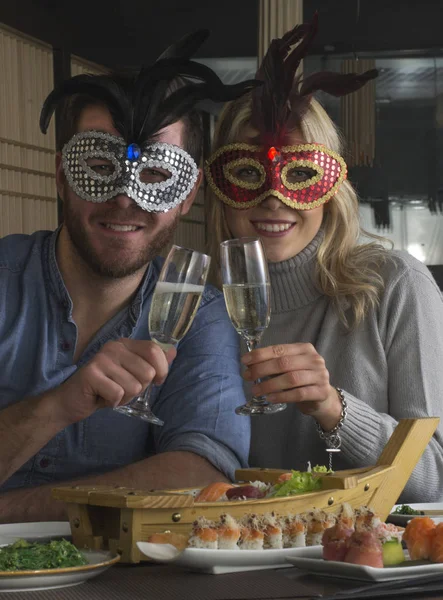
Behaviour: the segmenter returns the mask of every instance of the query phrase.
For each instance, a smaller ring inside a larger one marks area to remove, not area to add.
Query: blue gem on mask
[[[129,161],[137,160],[140,156],[141,152],[140,148],[137,144],[133,143],[128,146],[127,151],[127,157]]]

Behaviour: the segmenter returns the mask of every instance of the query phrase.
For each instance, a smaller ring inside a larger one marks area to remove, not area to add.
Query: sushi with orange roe
[[[316,510],[306,514],[307,522],[306,546],[321,545],[324,531],[334,525],[336,519],[334,515],[321,510]]]
[[[241,528],[235,519],[230,514],[222,514],[216,528],[218,535],[218,549],[238,549],[237,544],[240,538],[241,532]]]
[[[218,533],[214,522],[209,520],[204,517],[199,517],[193,524],[191,533],[188,542],[188,547],[194,548],[217,549],[218,543]]]
[[[294,516],[288,515],[280,519],[282,530],[282,539],[284,548],[302,547],[306,547],[306,542],[307,524],[305,519],[299,515]]]
[[[264,532],[261,519],[255,514],[245,515],[241,521],[240,525],[241,527],[241,536],[239,542],[239,548],[243,550],[259,550],[263,549],[264,543]]]
[[[430,558],[432,562],[439,563],[443,563],[443,523],[437,523],[434,534],[432,538]]]
[[[262,522],[264,534],[264,542],[263,547],[266,549],[279,549],[283,548],[283,544],[282,529],[278,520],[275,513],[268,513],[263,516]]]
[[[431,556],[433,541],[436,531],[436,523],[429,517],[417,517],[408,522],[408,523],[403,534],[403,540],[406,544],[409,554],[411,560],[429,559]]]
[[[217,482],[210,484],[201,490],[199,494],[195,498],[195,502],[211,502],[218,501],[227,500],[226,495],[226,491],[234,487],[234,485],[223,482]]]

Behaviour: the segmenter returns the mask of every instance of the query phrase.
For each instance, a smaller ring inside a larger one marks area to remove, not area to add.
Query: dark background
[[[184,34],[199,28],[210,28],[211,36],[200,53],[201,57],[244,57],[257,55],[258,0],[108,0],[19,0],[0,0],[0,22],[15,28],[59,48],[63,48],[81,57],[110,67],[139,65],[155,58],[163,48]],[[304,20],[310,19],[316,9],[319,13],[320,27],[313,51],[322,55],[327,45],[337,53],[357,51],[394,51],[417,50],[443,54],[443,2],[438,0],[304,0]]]

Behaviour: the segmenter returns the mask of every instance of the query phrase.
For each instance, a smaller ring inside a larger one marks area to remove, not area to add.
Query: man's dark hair
[[[83,94],[74,94],[65,100],[59,110],[59,115],[57,131],[57,150],[61,151],[63,147],[77,132],[77,127],[79,119],[83,110],[89,106],[99,105],[106,106],[114,118],[112,108],[108,106],[98,98],[91,95]],[[197,109],[192,108],[179,119],[183,124],[183,148],[190,154],[198,165],[202,157],[203,135],[203,130],[201,114]],[[135,81],[132,75],[118,73],[114,73],[107,76],[111,81],[116,83],[124,89],[129,90]],[[164,96],[165,98],[186,84],[181,77],[177,77],[169,83]]]

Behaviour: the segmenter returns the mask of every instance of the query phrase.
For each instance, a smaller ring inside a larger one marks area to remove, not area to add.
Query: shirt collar
[[[72,316],[73,305],[72,300],[64,283],[56,258],[56,249],[57,241],[62,225],[60,225],[47,239],[43,250],[44,260],[44,264],[48,271],[48,279],[50,283],[52,291],[60,303],[68,312],[68,317]],[[143,302],[151,295],[160,271],[160,267],[156,260],[150,262],[143,277],[142,281],[129,307],[129,313],[134,325],[137,321],[143,308]]]

